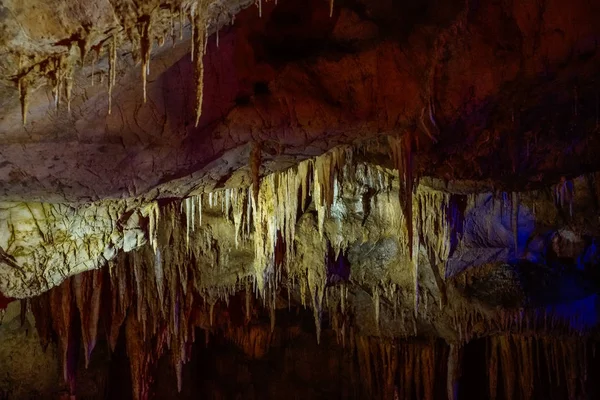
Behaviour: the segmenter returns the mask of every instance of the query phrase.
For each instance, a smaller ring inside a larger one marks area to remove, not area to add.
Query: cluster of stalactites
[[[369,338],[358,335],[354,340],[360,375],[364,389],[371,398],[392,398],[433,400],[436,396],[436,386],[443,382],[443,378],[439,377],[440,363],[445,364],[448,356],[446,347],[436,341],[418,342],[387,342],[379,338]]]
[[[75,378],[77,365],[76,350],[81,340],[83,344],[85,362],[86,368],[89,364],[91,354],[96,344],[101,311],[102,293],[103,288],[107,283],[103,271],[97,270],[81,274],[66,280],[63,284],[40,296],[31,300],[31,309],[36,319],[36,326],[43,348],[47,347],[52,337],[52,331],[56,334],[63,370],[63,377],[71,392],[75,392]],[[73,326],[73,322],[79,320],[80,327]],[[77,337],[77,332],[81,333],[81,338]]]
[[[329,209],[336,199],[340,187],[338,179],[352,162],[346,163],[346,158],[352,155],[351,149],[343,147],[335,149],[319,157],[301,162],[295,167],[263,177],[260,181],[257,196],[253,194],[253,187],[224,189],[184,199],[180,208],[186,215],[186,242],[190,242],[190,235],[194,233],[195,226],[201,224],[203,207],[213,207],[219,205],[224,215],[234,223],[236,235],[235,240],[236,246],[243,240],[252,237],[254,241],[255,253],[255,276],[257,288],[260,293],[266,285],[274,282],[276,249],[280,237],[285,246],[283,261],[284,266],[288,266],[294,258],[294,245],[296,224],[299,213],[305,211],[309,197],[313,201],[318,217],[319,234],[323,237],[325,220],[328,216]],[[362,172],[366,179],[383,179],[372,172]],[[149,225],[154,228],[154,222]],[[151,239],[153,234],[149,232]]]
[[[204,71],[203,58],[206,52],[209,26],[216,25],[223,12],[227,13],[219,3],[211,0],[194,0],[190,2],[173,1],[167,8],[162,4],[151,7],[150,3],[138,8],[135,26],[119,26],[103,30],[109,34],[97,34],[89,32],[73,41],[66,51],[52,55],[42,61],[36,60],[29,65],[25,63],[26,57],[19,55],[19,63],[15,78],[20,99],[23,125],[27,122],[30,92],[40,79],[45,79],[52,89],[54,107],[58,108],[63,95],[70,113],[75,66],[79,60],[82,66],[88,61],[88,54],[91,54],[91,85],[95,86],[97,74],[104,81],[104,73],[95,69],[101,55],[105,52],[108,59],[107,83],[108,89],[108,115],[112,110],[112,92],[116,84],[117,74],[118,48],[121,43],[131,42],[132,54],[141,65],[143,101],[147,99],[147,77],[150,73],[150,65],[152,48],[155,41],[160,47],[166,42],[165,37],[171,36],[174,46],[177,39],[182,40],[186,23],[184,16],[188,17],[191,24],[192,35],[191,52],[195,64],[196,116],[196,126],[198,125],[202,108]],[[177,36],[176,20],[179,24]],[[233,15],[230,20],[233,24]]]
[[[24,56],[19,56],[19,62],[18,69],[15,80],[16,80],[21,106],[21,112],[23,125],[26,125],[29,105],[29,92],[31,87],[35,85],[37,77],[44,77],[51,88],[53,102],[53,106],[58,109],[63,99],[66,103],[68,112],[71,113],[71,102],[72,96],[74,64],[71,60],[71,49],[68,52],[54,55],[40,62],[29,65],[24,65]]]
[[[508,335],[499,335],[485,338],[485,358],[488,379],[487,384],[488,398],[494,400],[500,397],[508,399],[532,399],[547,391],[549,386],[563,391],[567,399],[587,398],[586,393],[589,357],[586,339],[568,337]],[[441,387],[445,382],[447,398],[453,400],[458,399],[458,389],[465,365],[464,346],[456,344],[447,344],[434,341],[410,342],[386,342],[380,338],[368,338],[357,335],[353,340],[362,385],[369,397],[376,398],[434,399],[440,397]]]
[[[439,286],[443,284],[438,269],[447,261],[450,251],[452,223],[450,216],[450,194],[427,189],[422,186],[415,186],[415,178],[413,170],[413,149],[412,136],[407,133],[399,138],[389,136],[390,156],[399,176],[399,200],[405,222],[405,227],[409,256],[413,265],[414,293],[414,300],[415,314],[418,314],[419,300],[419,265],[423,264],[419,259],[421,246],[426,251],[428,259]],[[404,236],[401,231],[400,236]]]
[[[322,272],[314,271],[315,266],[295,267],[293,274],[289,267],[295,261],[295,246],[296,226],[299,215],[312,202],[318,217],[318,232],[324,241],[324,225],[331,207],[341,195],[342,186],[340,180],[352,178],[358,170],[360,179],[373,186],[391,188],[382,171],[374,172],[375,168],[370,168],[364,165],[360,167],[353,165],[351,148],[340,147],[313,159],[304,161],[292,168],[265,176],[260,180],[257,190],[253,187],[229,189],[224,189],[184,199],[180,208],[185,213],[186,227],[186,243],[190,242],[190,235],[194,234],[194,228],[202,222],[202,210],[207,207],[220,206],[225,217],[231,220],[235,227],[235,245],[250,238],[253,240],[255,257],[253,270],[254,288],[258,294],[274,302],[276,296],[265,294],[277,292],[282,271],[276,264],[283,266],[291,279],[299,279],[301,286],[309,291],[317,325],[320,326],[320,316],[322,312],[324,291],[326,285],[325,254],[322,255],[323,263]],[[300,276],[293,277],[295,272]]]
[[[576,312],[571,309],[569,315],[562,315],[560,307],[533,308],[527,309],[522,308],[518,309],[480,310],[471,306],[454,303],[451,308],[451,320],[456,336],[456,343],[465,344],[492,331],[499,331],[522,335],[541,334],[552,332],[563,335],[580,337],[589,334],[595,323],[595,318],[590,318],[586,309]]]
[[[413,204],[413,186],[414,182],[413,171],[412,136],[407,133],[400,138],[388,136],[388,142],[390,149],[390,155],[393,163],[399,174],[399,198],[400,204],[406,223],[406,232],[408,239],[408,252],[413,265],[414,297],[414,302],[415,314],[417,313],[419,301],[418,268],[419,264],[418,257],[415,257],[415,248],[419,249],[418,239],[418,235],[414,235]]]
[[[31,300],[31,307],[36,319],[36,324],[42,343],[45,347],[54,335],[58,341],[64,372],[64,377],[73,395],[75,391],[76,349],[82,340],[86,366],[97,340],[99,322],[105,327],[106,341],[114,352],[121,331],[125,333],[125,342],[131,365],[134,399],[148,399],[152,368],[161,356],[169,349],[180,390],[182,367],[189,359],[190,344],[195,340],[195,327],[212,327],[214,320],[214,308],[218,301],[227,304],[231,296],[249,286],[248,280],[240,280],[234,285],[206,288],[202,286],[202,270],[180,257],[180,249],[167,244],[177,242],[172,229],[165,228],[163,223],[156,235],[155,250],[148,246],[137,251],[123,254],[109,264],[108,268],[86,272],[70,278],[41,296]],[[72,325],[79,320],[80,328]],[[163,218],[169,213],[163,210]]]
[[[516,398],[529,399],[533,398],[535,382],[546,381],[552,385],[565,387],[568,399],[585,398],[587,375],[587,352],[585,339],[573,338],[523,336],[508,335],[491,337],[487,339],[487,359],[489,399],[494,400],[498,398],[499,385],[503,385],[504,398]]]
[[[321,239],[329,241],[337,257],[351,243],[326,237],[325,222],[329,217],[330,211],[343,196],[346,188],[357,191],[357,186],[366,186],[378,192],[391,193],[393,189],[393,174],[381,168],[362,163],[353,163],[352,149],[348,147],[338,147],[318,157],[301,162],[295,167],[265,176],[259,181],[258,188],[251,187],[222,189],[184,199],[180,209],[185,215],[186,227],[186,243],[188,247],[197,226],[202,223],[202,209],[217,207],[235,225],[235,245],[249,239],[253,241],[255,254],[253,274],[255,291],[260,294],[267,290],[276,291],[282,273],[275,263],[280,263],[290,276],[290,267],[295,259],[295,237],[298,218],[308,205],[312,203],[317,215],[317,229]],[[450,223],[447,215],[449,194],[420,187],[414,196],[410,195],[411,207],[418,211],[411,214],[413,221],[411,225],[416,227],[412,240],[408,235],[408,229],[400,230],[398,238],[404,253],[410,252],[410,242],[415,242],[418,249],[422,244],[431,256],[429,261],[435,269],[447,260],[449,252]],[[300,270],[299,280],[305,279],[318,326],[322,310],[323,299],[326,283],[326,273],[316,273],[313,265],[305,269],[294,267],[294,272]],[[418,307],[418,267],[419,259],[418,254],[413,258],[415,289],[415,313]],[[158,221],[158,214],[152,213],[156,218],[150,224],[151,231]],[[154,234],[150,232],[150,242],[154,243]],[[391,214],[404,220],[404,215]],[[382,282],[382,289],[388,287]],[[344,182],[354,182],[345,186]]]

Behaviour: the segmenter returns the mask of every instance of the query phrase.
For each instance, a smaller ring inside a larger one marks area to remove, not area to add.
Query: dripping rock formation
[[[594,1],[432,0],[255,0],[3,0],[0,9],[0,399],[263,399],[267,398],[480,399],[599,399],[600,345],[600,67],[600,3]]]

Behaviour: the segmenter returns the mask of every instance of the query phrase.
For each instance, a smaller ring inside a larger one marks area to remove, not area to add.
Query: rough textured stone
[[[211,1],[61,0],[20,2],[8,0],[0,8],[0,291],[13,298],[31,297],[42,343],[55,338],[69,392],[84,393],[72,350],[80,345],[86,365],[101,334],[113,351],[120,341],[129,354],[133,396],[150,396],[155,365],[167,353],[179,386],[196,330],[218,331],[250,357],[265,358],[284,309],[305,306],[317,339],[349,341],[363,367],[367,397],[432,398],[435,388],[426,385],[440,359],[447,361],[447,394],[454,399],[464,346],[486,336],[490,398],[496,396],[497,379],[504,379],[503,394],[531,397],[533,378],[525,372],[535,352],[527,335],[534,335],[546,361],[581,351],[582,343],[570,342],[572,335],[596,335],[600,221],[598,103],[600,60],[597,50],[599,4],[585,0],[521,2],[509,1],[352,1],[330,3],[321,0],[266,2]],[[415,346],[397,354],[387,342],[413,337],[444,339],[451,347]],[[581,366],[554,367],[567,381],[567,396],[584,393],[573,378]],[[31,345],[9,319],[0,335]],[[398,359],[411,367],[415,375],[398,377]],[[563,347],[543,338],[548,333],[568,338]],[[3,385],[17,390],[20,368]],[[520,386],[506,368],[518,361]],[[91,394],[103,383],[88,380]],[[0,296],[0,310],[9,301]]]

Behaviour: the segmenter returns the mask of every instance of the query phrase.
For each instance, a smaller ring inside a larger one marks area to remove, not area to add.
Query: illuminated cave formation
[[[600,272],[600,174],[598,22],[600,3],[541,1],[303,1],[172,0],[166,1],[7,0],[0,5],[0,242],[0,399],[51,398],[171,399],[211,398],[536,399],[587,399],[600,397],[598,345]]]

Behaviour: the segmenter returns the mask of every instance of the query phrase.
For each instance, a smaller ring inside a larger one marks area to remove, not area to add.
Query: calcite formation
[[[598,73],[600,65],[597,49],[599,4],[576,0],[566,5],[558,0],[477,2],[295,1],[174,0],[160,1],[6,0],[0,6],[0,376],[0,397],[112,395],[121,378],[135,399],[194,396],[193,391],[221,397],[279,398],[296,389],[307,397],[408,399],[467,398],[594,398],[600,392],[593,379],[598,322],[600,210]],[[190,378],[191,371],[207,360],[215,361],[214,375],[236,370],[232,385]],[[266,360],[273,364],[266,390],[235,388]],[[61,369],[49,368],[39,392],[28,392],[23,370],[48,364],[57,359]],[[35,360],[6,355],[20,343],[39,358]],[[297,372],[328,392],[292,383]],[[120,369],[104,381],[103,367]]]
[[[116,84],[117,64],[125,42],[134,62],[141,65],[143,101],[147,99],[147,77],[150,72],[150,57],[153,45],[163,46],[168,38],[174,46],[178,40],[183,39],[183,31],[190,28],[184,24],[189,20],[192,34],[192,61],[196,49],[196,126],[200,117],[202,107],[203,73],[203,59],[206,49],[207,33],[209,29],[218,29],[224,18],[231,18],[236,10],[230,10],[226,1],[175,1],[166,3],[155,1],[127,1],[103,2],[87,8],[85,2],[56,2],[59,6],[57,15],[52,18],[62,19],[62,26],[55,32],[52,19],[48,25],[42,24],[31,30],[36,33],[34,37],[28,37],[22,22],[31,13],[38,15],[50,10],[53,4],[49,2],[40,12],[33,3],[7,3],[2,6],[12,17],[3,19],[3,30],[8,34],[3,45],[10,49],[9,57],[3,61],[2,69],[7,73],[11,66],[19,66],[9,77],[16,83],[21,107],[22,123],[26,125],[29,112],[30,92],[45,84],[52,88],[53,102],[57,109],[63,100],[70,115],[75,65],[88,66],[92,69],[90,85],[96,82],[96,74],[100,75],[100,81],[104,80],[104,71],[95,69],[99,59],[106,57],[108,61],[107,81],[108,89],[108,114],[112,109],[112,90]],[[72,35],[55,43],[47,39],[60,33]]]
[[[370,336],[390,341],[399,338],[441,337],[454,346],[446,356],[451,367],[460,369],[455,349],[499,331],[506,335],[544,337],[549,332],[569,336],[593,333],[596,325],[594,284],[585,280],[597,254],[575,234],[561,229],[543,239],[536,233],[551,216],[536,216],[533,211],[565,207],[563,200],[535,192],[508,194],[481,193],[459,194],[448,191],[440,181],[421,182],[410,195],[413,223],[407,223],[400,190],[403,185],[397,171],[359,161],[355,149],[342,147],[261,179],[256,195],[252,186],[219,190],[178,200],[133,204],[115,202],[74,209],[31,204],[6,206],[6,222],[12,228],[5,254],[14,263],[7,281],[20,283],[3,289],[9,296],[30,296],[35,276],[50,276],[39,290],[53,289],[30,302],[43,343],[47,346],[54,333],[58,338],[65,379],[72,393],[76,393],[74,352],[81,341],[87,366],[101,326],[113,351],[124,326],[135,398],[149,398],[153,366],[168,349],[181,391],[183,365],[188,362],[196,328],[222,330],[251,354],[262,355],[270,345],[269,332],[240,330],[225,315],[232,297],[246,296],[241,312],[248,323],[261,308],[269,315],[271,330],[275,329],[277,309],[302,306],[312,310],[317,342],[324,324],[335,330],[340,343],[356,348],[360,357],[384,357],[383,365],[395,369],[385,357],[396,359],[396,350],[367,344]],[[435,355],[414,355],[411,347],[402,366],[417,357],[422,366],[405,379],[416,382],[417,398],[432,398]],[[512,353],[510,342],[491,338],[490,372],[514,358],[524,363],[532,362],[527,340],[514,345],[522,353]],[[558,260],[573,259],[571,270],[556,272],[545,246],[551,246]],[[563,286],[563,279],[572,279],[576,295],[558,293],[546,299],[547,291]],[[380,397],[396,391],[395,377],[399,372],[392,369]],[[524,390],[502,366],[505,390]],[[589,205],[579,204],[575,195],[568,207],[576,215]],[[578,191],[586,182],[585,176],[568,184]],[[490,396],[497,385],[495,376],[490,375]],[[107,263],[107,267],[66,278],[84,269],[97,269]],[[459,373],[449,369],[449,378]],[[35,248],[37,252],[15,251]],[[408,225],[414,226],[410,239]],[[50,260],[40,266],[38,259]]]

